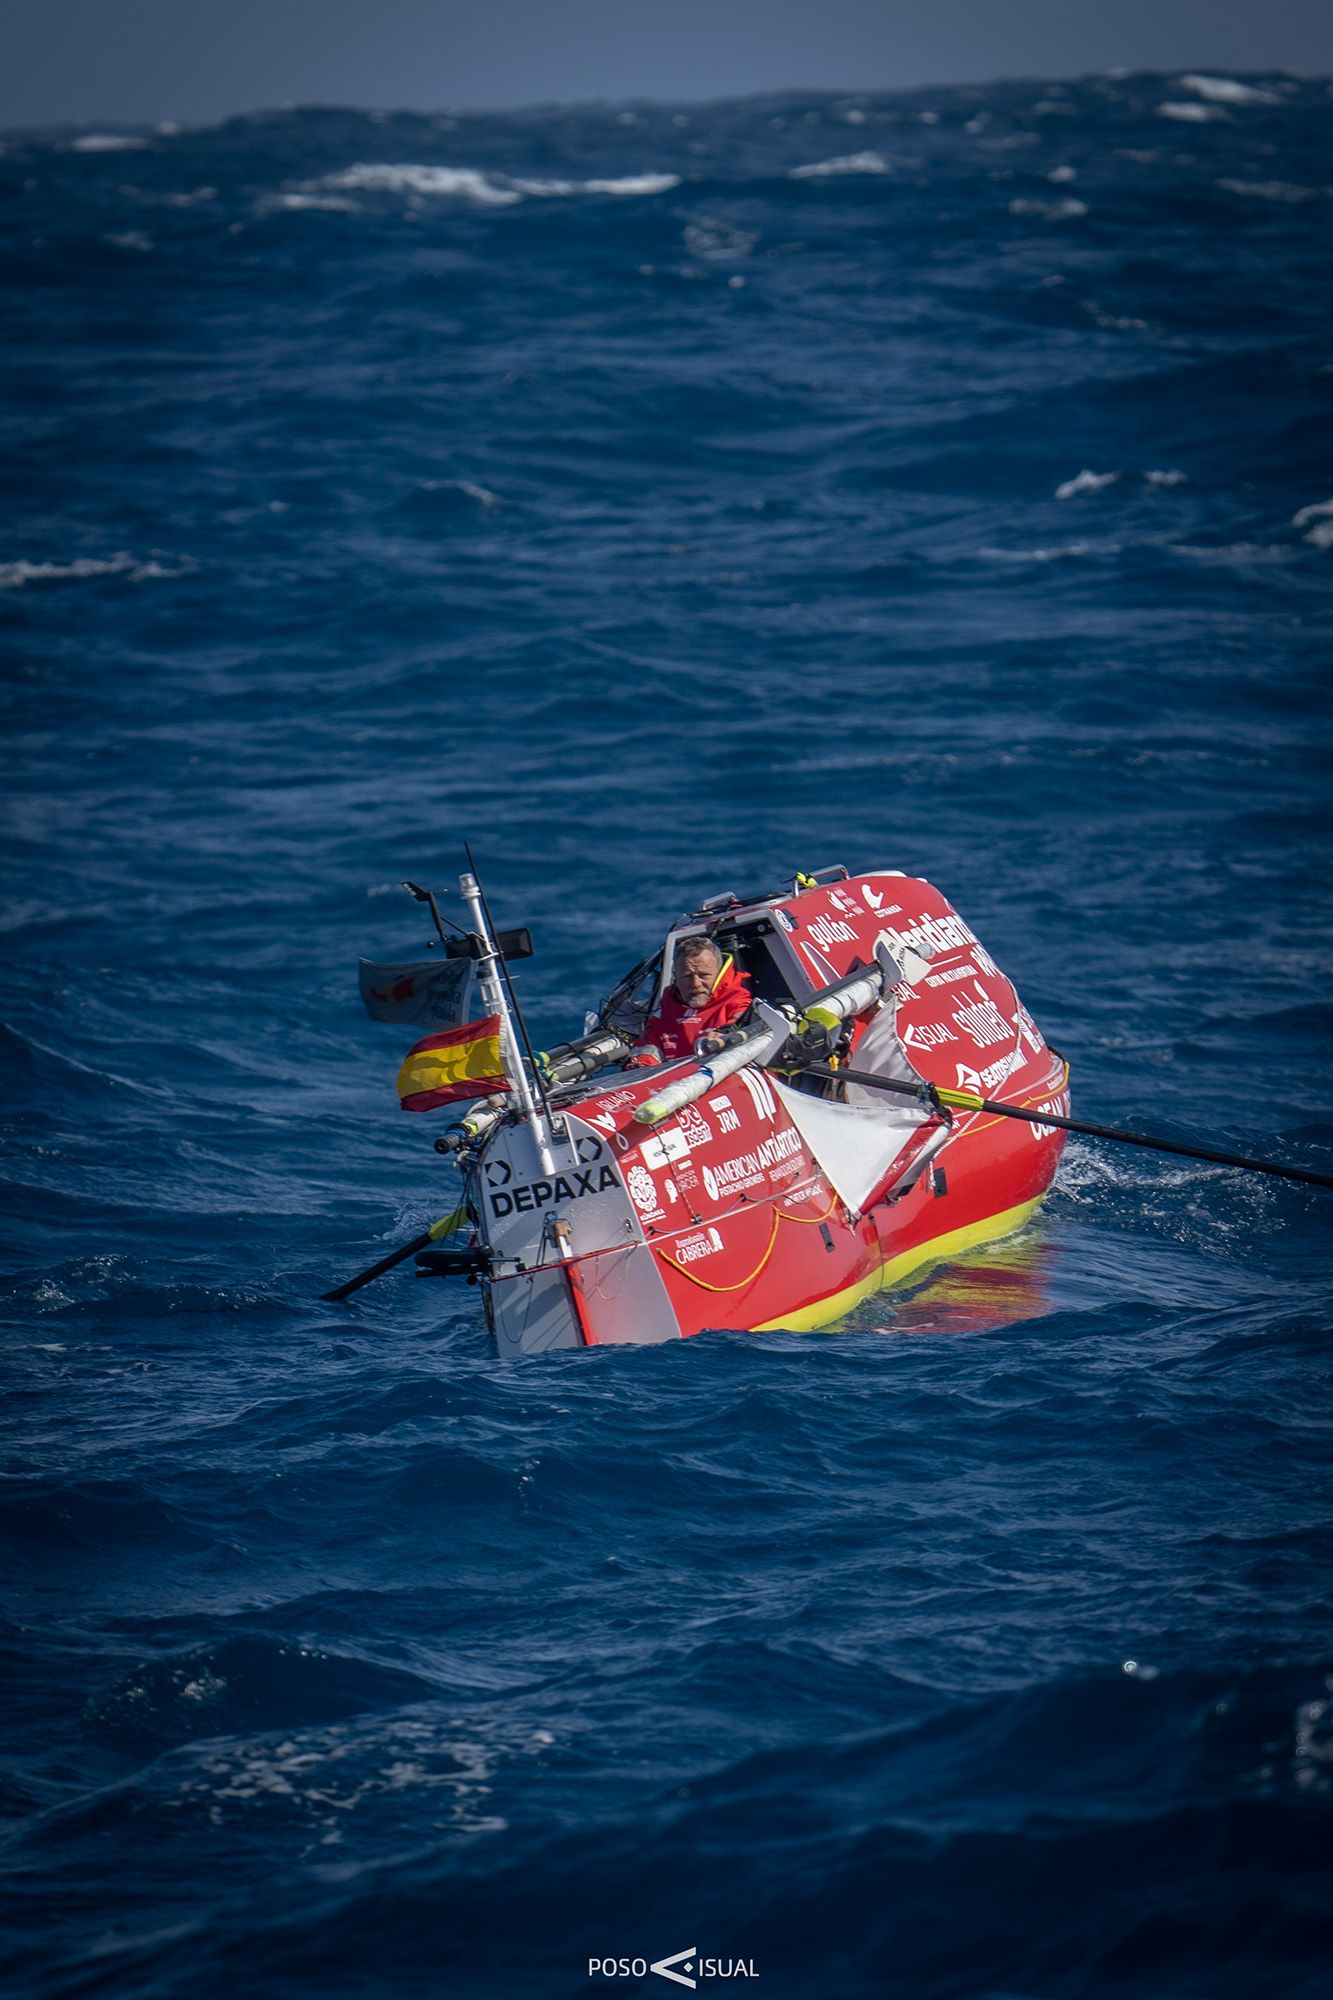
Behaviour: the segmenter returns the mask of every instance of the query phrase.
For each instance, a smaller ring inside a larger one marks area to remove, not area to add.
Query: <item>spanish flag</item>
[[[510,1087],[502,1059],[499,1015],[492,1014],[477,1021],[423,1038],[409,1051],[396,1080],[402,1110],[424,1113],[442,1105],[504,1092]]]

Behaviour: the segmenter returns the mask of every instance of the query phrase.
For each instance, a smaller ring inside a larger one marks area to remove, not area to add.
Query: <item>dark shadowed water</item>
[[[474,1294],[396,1274],[340,1309],[317,1295],[452,1205],[452,1173],[392,1093],[403,1038],[360,1014],[355,956],[411,957],[426,935],[401,878],[450,885],[472,838],[500,921],[532,925],[540,952],[520,977],[539,1042],[580,1030],[584,1008],[694,899],[834,862],[923,873],[958,904],[1072,1065],[1083,1114],[1325,1167],[1333,1160],[1328,663],[1333,580],[1333,101],[1324,82],[1126,77],[1076,85],[434,119],[295,109],[203,130],[8,140],[0,157],[7,672],[3,1017],[8,1235],[0,1792],[11,1990],[25,1996],[549,1995],[678,1990],[662,1978],[588,1981],[588,1959],[696,1953],[755,1969],[697,1990],[807,1996],[1314,1996],[1328,1990],[1332,1765],[1329,1195],[1075,1140],[1039,1224],[815,1335],[726,1336],[498,1365]]]

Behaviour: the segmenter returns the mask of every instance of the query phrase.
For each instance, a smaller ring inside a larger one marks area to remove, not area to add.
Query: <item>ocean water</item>
[[[453,1205],[452,1173],[392,1092],[403,1039],[359,1012],[355,958],[414,956],[427,934],[402,878],[451,889],[470,838],[499,921],[535,931],[519,985],[538,1042],[557,1040],[684,907],[835,862],[924,873],[960,907],[1070,1062],[1083,1115],[1326,1168],[1333,1159],[1328,661],[1333,584],[1333,102],[1324,81],[1139,75],[915,93],[427,118],[294,108],[202,129],[7,136],[0,158],[3,402],[5,1244],[0,1949],[17,1996],[544,1995],[679,1990],[641,1965],[688,1950],[701,1995],[1311,1997],[1328,1991],[1332,1929],[1329,1202],[1321,1191],[1075,1139],[1039,1223],[813,1335],[728,1336],[498,1364],[474,1293],[396,1272],[339,1309],[318,1295]]]

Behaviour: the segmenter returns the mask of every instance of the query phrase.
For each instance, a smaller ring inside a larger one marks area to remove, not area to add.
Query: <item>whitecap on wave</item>
[[[123,575],[136,582],[152,578],[177,576],[195,565],[187,560],[172,568],[152,558],[145,560],[124,551],[105,558],[77,558],[67,563],[33,562],[24,559],[0,564],[0,590],[19,589],[30,583],[51,583]]]
[[[83,153],[107,153],[143,150],[148,148],[149,140],[139,136],[112,134],[86,134],[69,142],[68,151]]]
[[[511,206],[529,198],[556,198],[588,194],[618,197],[651,196],[679,186],[680,176],[665,173],[579,180],[519,178],[472,168],[406,163],[358,163],[306,185],[305,204],[322,191],[392,193],[434,198],[467,200],[483,206]],[[298,203],[288,198],[282,205],[294,207]]]
[[[1116,482],[1120,476],[1118,472],[1097,473],[1085,468],[1074,476],[1060,484],[1055,490],[1055,498],[1064,501],[1086,492],[1097,492]]]
[[[266,213],[276,211],[300,212],[307,211],[352,214],[360,213],[357,204],[351,200],[333,195],[325,196],[292,192],[285,192],[266,197],[259,204],[261,211]]]
[[[1088,213],[1087,203],[1075,197],[1068,197],[1058,200],[1048,200],[1020,197],[1010,201],[1008,205],[1010,213],[1016,216],[1035,216],[1047,221],[1058,221],[1080,218]]]
[[[788,178],[797,179],[820,178],[854,174],[886,175],[892,172],[892,166],[878,153],[871,150],[798,166],[789,170]]]
[[[985,546],[978,552],[983,560],[1014,564],[1033,563],[1047,563],[1064,559],[1073,559],[1094,555],[1112,556],[1119,553],[1119,544],[1096,544],[1085,540],[1070,544],[1024,550],[1008,550]]]
[[[1333,548],[1333,499],[1304,506],[1292,517],[1292,526],[1303,532],[1305,541],[1319,549]]]
[[[1315,190],[1299,184],[1277,181],[1249,182],[1232,179],[1220,179],[1216,184],[1222,190],[1256,199],[1295,204],[1302,203],[1315,197]]]
[[[1181,122],[1202,123],[1224,119],[1226,114],[1221,108],[1214,105],[1182,101],[1166,101],[1157,107],[1158,115]]]
[[[1194,73],[1180,76],[1179,86],[1214,104],[1257,105],[1274,105],[1281,101],[1275,93],[1242,83],[1235,79]]]
[[[1210,545],[1171,544],[1168,552],[1199,563],[1225,567],[1232,564],[1245,565],[1257,562],[1282,562],[1288,560],[1294,552],[1282,544],[1246,543]]]

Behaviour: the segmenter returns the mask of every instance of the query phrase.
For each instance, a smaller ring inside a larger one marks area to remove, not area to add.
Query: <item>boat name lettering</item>
[[[598,1169],[577,1170],[569,1174],[558,1174],[552,1179],[538,1179],[532,1183],[489,1193],[492,1213],[499,1218],[515,1212],[528,1212],[552,1200],[574,1200],[618,1186],[617,1176],[611,1167],[605,1163]]]

